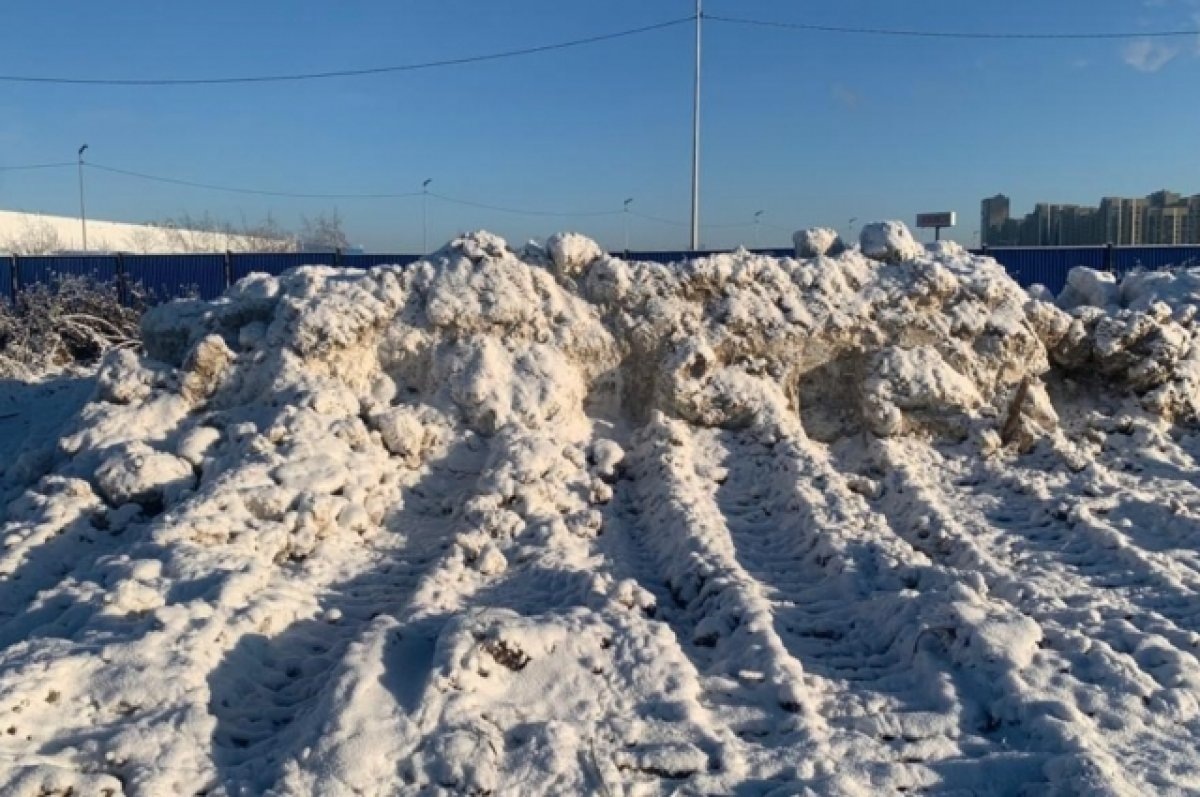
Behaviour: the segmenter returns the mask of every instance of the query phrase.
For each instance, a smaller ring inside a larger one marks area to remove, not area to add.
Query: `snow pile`
[[[1132,273],[1120,286],[1113,275],[1082,267],[1071,270],[1067,287],[1058,299],[1059,312],[1047,304],[1039,307],[1041,334],[1055,364],[1082,379],[1099,377],[1105,384],[1116,384],[1138,396],[1144,409],[1168,419],[1195,420],[1200,413],[1200,326],[1196,325],[1200,277],[1200,271]]]
[[[1197,467],[1172,413],[1132,415],[1126,391],[1147,404],[1132,363],[1102,347],[1105,325],[1161,310],[1064,310],[1030,298],[993,262],[948,246],[925,251],[900,227],[864,229],[862,250],[840,251],[814,233],[814,259],[774,259],[741,252],[675,265],[623,262],[573,233],[515,252],[486,232],[464,236],[421,263],[360,272],[306,266],[277,278],[253,275],[216,302],[184,301],[154,309],[142,321],[146,357],[119,350],[103,360],[92,400],[35,467],[5,478],[25,491],[9,505],[0,570],[0,766],[7,794],[866,794],[912,792],[1180,793],[1199,776],[1200,666],[1195,657]],[[1107,355],[1116,390],[1080,396],[1074,376]],[[1136,338],[1127,351],[1158,350]]]
[[[860,243],[863,253],[870,257],[887,261],[900,261],[917,259],[924,254],[925,249],[912,235],[910,230],[900,221],[885,221],[864,225],[860,235]]]
[[[793,239],[797,258],[811,258],[826,255],[835,256],[844,252],[846,247],[835,230],[828,228],[811,228],[795,232]]]

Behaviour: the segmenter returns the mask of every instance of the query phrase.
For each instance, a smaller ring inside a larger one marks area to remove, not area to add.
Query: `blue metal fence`
[[[116,284],[118,273],[118,257],[114,255],[87,255],[83,256],[22,256],[15,258],[18,290],[37,284],[50,285],[65,277],[72,276],[86,277],[99,282]]]
[[[290,269],[305,265],[316,265],[337,266],[341,257],[337,252],[328,252],[324,253],[234,253],[230,255],[232,279],[236,282],[251,273],[265,273],[277,276]]]
[[[1121,275],[1137,269],[1153,270],[1190,265],[1200,265],[1200,246],[1154,246],[1156,247],[1115,248],[1112,253],[1112,270]]]
[[[226,258],[222,253],[181,257],[172,255],[123,255],[122,260],[126,290],[140,291],[151,304],[178,298],[193,297],[212,299],[222,296],[227,287]]]
[[[1107,247],[1055,247],[1051,248],[989,248],[986,254],[996,259],[1017,282],[1026,288],[1040,283],[1056,294],[1062,291],[1066,284],[1067,275],[1072,268],[1083,266],[1099,270],[1106,269]]]
[[[159,302],[183,296],[196,296],[207,299],[219,297],[231,283],[255,271],[276,275],[296,266],[313,264],[364,269],[387,264],[408,265],[420,259],[417,255],[379,254],[324,253],[247,253],[168,255],[0,256],[0,298],[12,300],[16,291],[38,284],[51,284],[65,276],[85,276],[113,286],[122,301],[130,301],[135,294],[146,294],[146,301]],[[1200,246],[1171,246],[1163,247],[1125,247],[992,248],[983,251],[1002,264],[1014,279],[1027,288],[1038,282],[1057,294],[1064,288],[1067,275],[1073,267],[1085,266],[1122,275],[1137,268],[1156,269],[1200,264]],[[693,260],[716,252],[665,251],[621,253],[625,259],[666,263]],[[755,250],[773,256],[791,256],[792,249]]]
[[[396,265],[405,266],[420,260],[422,256],[416,255],[372,254],[354,254],[342,256],[340,265],[347,268],[367,269],[382,265]]]
[[[15,285],[14,287],[13,257],[0,257],[0,298],[11,302],[14,298]]]

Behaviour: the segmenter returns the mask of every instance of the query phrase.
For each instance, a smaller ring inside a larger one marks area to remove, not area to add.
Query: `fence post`
[[[335,262],[334,264],[335,268],[342,268],[342,250],[340,246],[335,249]]]
[[[11,264],[10,282],[12,299],[15,305],[21,287],[19,275],[19,259],[18,254],[10,254]]]
[[[229,250],[226,250],[224,254],[224,261],[223,265],[224,271],[224,277],[225,289],[227,290],[232,287],[233,283],[232,254]]]
[[[1113,273],[1115,272],[1114,265],[1114,245],[1110,242],[1107,243],[1105,248],[1104,267],[1106,272]]]

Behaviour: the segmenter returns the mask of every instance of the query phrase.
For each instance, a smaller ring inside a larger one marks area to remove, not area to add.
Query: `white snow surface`
[[[7,506],[0,557],[0,792],[9,795],[560,795],[1195,794],[1200,783],[1200,437],[1195,426],[1200,332],[1181,300],[1098,307],[1064,310],[1026,295],[995,262],[946,246],[873,261],[857,249],[804,261],[737,253],[670,265],[619,261],[573,235],[517,252],[488,233],[471,233],[416,265],[351,272],[306,266],[277,278],[253,274],[216,302],[183,301],[152,310],[143,323],[145,356],[115,352],[99,367],[90,401],[66,421],[18,408],[26,465],[4,472]],[[1193,296],[1158,279],[1153,296]],[[48,385],[13,393],[33,407]]]

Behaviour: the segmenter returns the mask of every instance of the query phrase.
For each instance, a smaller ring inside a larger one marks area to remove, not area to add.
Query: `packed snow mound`
[[[1195,321],[1200,300],[1200,271],[1190,269],[1171,272],[1142,272],[1131,274],[1119,284],[1113,275],[1082,267],[1071,270],[1066,288],[1058,299],[1058,309],[1039,301],[1036,313],[1043,340],[1055,365],[1081,379],[1099,381],[1137,395],[1144,409],[1167,419],[1195,420],[1200,412],[1200,330]]]
[[[419,264],[353,271],[314,266],[244,279],[217,302],[184,301],[154,309],[143,318],[144,356],[114,351],[100,365],[91,401],[33,467],[5,477],[21,494],[7,508],[0,578],[0,780],[10,794],[874,794],[895,792],[1181,794],[1199,777],[1200,665],[1196,658],[1197,441],[1174,413],[1148,414],[1132,362],[1100,391],[1073,388],[1123,310],[1066,311],[1028,297],[995,262],[948,247],[917,251],[889,226],[892,244],[802,259],[772,259],[742,251],[671,265],[620,261],[575,234],[517,251],[487,232],[462,236]]]
[[[925,249],[914,237],[906,225],[898,221],[886,221],[865,224],[860,234],[860,246],[866,256],[890,262],[914,260],[919,258],[925,253]]]
[[[796,257],[801,258],[811,258],[826,255],[835,256],[842,253],[846,247],[835,230],[828,228],[811,228],[798,231],[793,235]]]
[[[575,233],[561,233],[552,236],[547,240],[546,247],[556,271],[563,276],[574,277],[581,273],[593,262],[603,256],[603,251],[596,242],[585,236]]]

